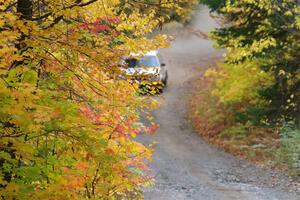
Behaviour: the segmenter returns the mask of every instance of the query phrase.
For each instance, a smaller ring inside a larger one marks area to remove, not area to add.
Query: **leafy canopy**
[[[147,127],[140,123],[140,112],[150,110],[157,106],[156,101],[136,95],[137,86],[126,81],[117,79],[119,72],[118,63],[121,57],[132,52],[141,52],[168,46],[167,36],[161,35],[151,39],[144,37],[164,21],[164,13],[172,7],[178,15],[182,15],[183,5],[189,2],[184,0],[178,2],[165,0],[153,1],[93,0],[65,0],[61,1],[49,0],[45,1],[33,0],[0,0],[0,164],[0,191],[2,199],[114,199],[138,188],[151,179],[147,175],[147,162],[151,160],[152,149],[137,142],[133,139],[139,132],[153,132],[158,127],[154,125]]]

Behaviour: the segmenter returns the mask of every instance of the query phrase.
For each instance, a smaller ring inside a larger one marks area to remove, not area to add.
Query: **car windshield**
[[[158,60],[156,56],[143,56],[139,61],[139,66],[154,67],[158,67],[159,65],[159,64]]]
[[[142,57],[138,60],[134,58],[130,58],[125,60],[125,61],[128,65],[129,68],[140,67],[144,67],[142,66],[149,67],[157,67],[159,66],[159,62],[156,56],[144,56]]]

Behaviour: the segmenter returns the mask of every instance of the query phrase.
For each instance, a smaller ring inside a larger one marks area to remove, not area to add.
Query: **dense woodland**
[[[299,66],[300,62],[299,57],[299,8],[296,1],[292,0],[280,1],[266,1],[247,0],[243,1],[217,1],[211,4],[212,9],[226,18],[227,24],[222,28],[216,29],[212,34],[212,38],[216,41],[219,46],[228,50],[225,61],[224,70],[231,77],[219,78],[222,87],[217,86],[216,93],[220,94],[222,102],[232,104],[240,102],[248,102],[247,108],[241,117],[243,121],[251,120],[257,123],[267,120],[266,123],[272,123],[280,121],[294,121],[299,125],[300,115],[300,91]],[[206,2],[210,5],[209,1]]]

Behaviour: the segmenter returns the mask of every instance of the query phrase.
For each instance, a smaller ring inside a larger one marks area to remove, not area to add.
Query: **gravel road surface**
[[[178,34],[171,47],[161,52],[168,67],[169,75],[169,83],[163,95],[162,106],[154,112],[157,121],[161,126],[155,134],[151,136],[142,136],[138,139],[146,144],[156,141],[159,143],[154,146],[156,150],[151,165],[156,182],[155,186],[151,188],[145,188],[143,192],[145,200],[262,200],[300,200],[300,196],[295,193],[288,191],[287,180],[276,173],[267,171],[259,168],[246,161],[240,160],[206,143],[195,132],[185,118],[186,114],[186,108],[185,104],[190,88],[190,82],[197,77],[201,76],[201,67],[207,67],[208,64],[221,57],[221,53],[212,47],[212,42],[205,39],[201,39],[201,33],[199,30],[207,32],[217,25],[209,16],[207,7],[200,6],[195,14],[195,18],[189,26],[178,30]]]

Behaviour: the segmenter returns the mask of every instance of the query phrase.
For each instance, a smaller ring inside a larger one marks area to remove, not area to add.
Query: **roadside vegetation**
[[[217,48],[225,49],[224,60],[206,71],[205,76],[194,83],[195,92],[190,100],[190,118],[194,123],[195,128],[209,141],[218,145],[232,153],[262,164],[283,169],[289,169],[287,173],[294,176],[299,182],[300,178],[300,74],[300,19],[299,14],[300,10],[296,0],[215,0],[211,1],[201,0],[204,4],[208,5],[214,15],[222,18],[223,26],[212,31],[211,36]]]
[[[126,199],[141,198],[140,187],[152,181],[147,175],[148,169],[147,164],[151,159],[152,149],[137,142],[133,139],[140,132],[151,133],[158,127],[154,124],[148,127],[140,123],[140,114],[157,107],[157,101],[136,94],[138,86],[125,80],[116,79],[121,72],[118,66],[121,57],[132,52],[143,52],[168,46],[168,36],[160,35],[148,40],[145,36],[173,17],[183,21],[196,1],[192,0],[173,1],[163,0],[144,1],[102,0],[49,0],[45,1],[35,0],[0,0],[0,198],[4,200],[47,199]]]

